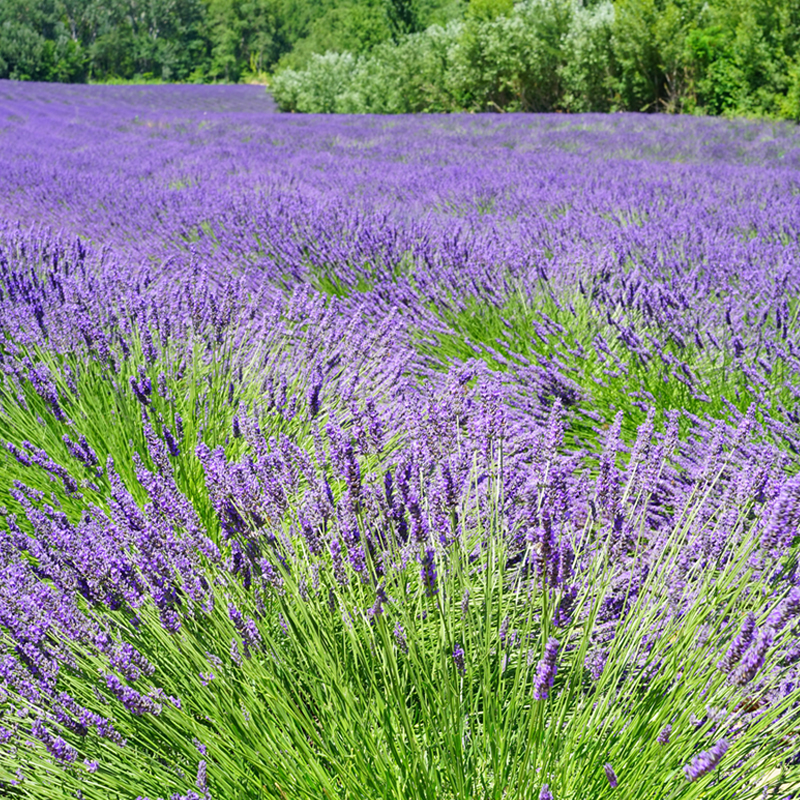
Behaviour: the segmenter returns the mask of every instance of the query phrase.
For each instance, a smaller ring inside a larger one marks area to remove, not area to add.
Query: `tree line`
[[[272,83],[273,94],[282,109],[312,112],[362,112],[381,113],[469,111],[662,112],[760,116],[800,120],[800,0],[522,0],[470,0],[462,19],[404,36],[400,42],[384,42],[363,53],[332,52],[311,56],[302,69],[283,69]]]
[[[67,82],[158,79],[179,82],[240,81],[257,75],[267,79],[281,108],[298,111],[402,112],[474,110],[575,111],[662,111],[719,114],[743,114],[800,119],[800,0],[521,0],[279,0],[0,0],[0,78]]]
[[[0,0],[0,79],[73,82],[127,80],[160,80],[174,82],[240,81],[250,75],[269,74],[284,59],[289,66],[301,66],[313,52],[354,50],[362,53],[376,44],[422,29],[425,24],[447,19],[434,13],[449,2],[454,6],[450,16],[457,17],[459,0],[425,0],[414,6],[410,0],[155,0]]]

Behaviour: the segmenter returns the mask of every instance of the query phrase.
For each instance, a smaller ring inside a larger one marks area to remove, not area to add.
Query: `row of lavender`
[[[799,593],[796,563],[800,489],[797,477],[798,312],[797,173],[778,150],[792,151],[793,131],[707,121],[582,117],[577,124],[555,119],[300,120],[270,116],[244,87],[227,87],[222,110],[212,88],[159,88],[159,100],[108,87],[74,89],[5,87],[10,111],[3,135],[12,159],[0,171],[7,224],[0,245],[2,494],[2,792],[25,797],[557,797],[733,797],[788,796],[795,776]]]
[[[175,87],[159,101],[157,88],[99,87],[68,90],[5,84],[7,156],[0,195],[5,218],[81,234],[132,266],[153,261],[169,272],[190,268],[192,253],[213,276],[241,275],[251,291],[284,291],[301,282],[334,293],[380,317],[395,309],[425,334],[467,336],[475,309],[522,304],[535,335],[517,343],[497,318],[458,355],[509,359],[509,349],[533,362],[522,380],[559,385],[562,397],[610,388],[609,401],[657,402],[697,413],[725,414],[721,395],[743,412],[754,399],[779,423],[797,422],[796,353],[788,327],[793,324],[797,274],[795,165],[798,150],[794,129],[715,120],[585,116],[564,123],[564,117],[470,118],[296,120],[264,112],[265,100],[247,88]],[[592,328],[585,346],[571,332],[577,321]],[[654,370],[665,377],[665,386],[647,378]],[[512,369],[530,366],[511,356]]]

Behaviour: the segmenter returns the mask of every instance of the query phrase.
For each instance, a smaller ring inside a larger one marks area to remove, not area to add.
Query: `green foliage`
[[[0,78],[48,81],[237,81],[274,74],[274,94],[283,110],[394,113],[425,111],[634,111],[800,118],[800,0],[524,0],[515,4],[513,0],[153,0],[142,6],[134,0],[0,0]]]
[[[387,9],[388,18],[391,24],[393,35],[396,37],[403,34],[418,32],[420,29],[419,12],[416,6],[415,0],[388,0]]]
[[[262,72],[277,60],[284,48],[279,16],[281,8],[272,0],[206,0],[206,22],[209,34],[211,62],[208,69],[208,77],[216,80],[237,81],[247,66],[254,72]]]
[[[562,87],[561,102],[565,110],[572,112],[600,111],[605,112],[612,110],[613,104],[611,88],[616,70],[616,57],[612,46],[611,33],[614,17],[614,7],[609,0],[604,0],[592,8],[576,7],[563,43],[564,56],[560,68]]]
[[[144,5],[132,0],[0,0],[0,78],[52,81],[126,81],[148,79],[177,82],[201,80],[235,82],[253,74],[267,74],[283,56],[285,66],[304,67],[315,53],[335,52],[365,53],[381,42],[398,40],[425,27],[444,7],[441,17],[461,16],[460,0],[356,0],[303,0],[152,0]]]
[[[356,62],[354,57],[349,53],[341,54],[329,53],[322,55],[315,54],[311,58],[305,70],[301,73],[289,69],[282,74],[281,89],[286,105],[291,108],[297,108],[310,113],[329,113],[341,111],[348,83]]]
[[[616,0],[613,45],[620,68],[616,86],[622,107],[644,111],[651,110],[677,110],[679,99],[682,95],[684,79],[681,56],[688,20],[694,10],[680,7],[676,3],[659,0]]]
[[[518,13],[508,17],[500,16],[487,22],[468,21],[463,30],[453,67],[451,79],[456,87],[456,95],[463,107],[475,110],[510,110],[543,111],[558,107],[558,101],[561,93],[559,69],[561,42],[568,29],[571,8],[555,0],[540,0],[528,4]]]
[[[781,115],[796,122],[800,122],[800,62],[795,61],[790,68],[789,73],[789,85],[786,96],[781,100]]]
[[[476,20],[479,22],[491,21],[499,16],[509,16],[513,10],[513,0],[470,0],[469,4],[466,11],[466,18]]]
[[[563,110],[586,110],[609,105],[601,100],[610,76],[602,69],[609,56],[612,14],[610,3],[602,3],[590,9],[557,0],[531,0],[508,15],[497,13],[490,19],[480,20],[474,8],[466,21],[431,27],[422,33],[406,37],[396,45],[386,42],[352,62],[351,67],[341,72],[343,82],[340,96],[335,102],[325,101],[334,110],[362,113],[389,113],[466,110],[483,111],[512,110],[530,111]],[[329,91],[330,80],[314,85],[324,68],[319,60],[305,71],[281,70],[272,82],[273,93],[281,108],[303,111],[319,108],[322,101],[314,98]],[[301,96],[308,105],[297,102]],[[565,54],[575,56],[567,62]]]
[[[46,2],[36,4],[15,0],[4,0],[0,5],[0,76],[20,80],[32,80],[78,82],[86,79],[87,69],[87,54],[81,42],[72,36],[69,25],[55,4]]]
[[[527,0],[512,7],[509,0],[471,0],[461,19],[444,26],[431,27],[420,35],[404,37],[394,45],[349,50],[358,57],[338,100],[327,104],[337,110],[379,113],[464,110],[541,111],[656,111],[798,117],[798,42],[800,38],[800,2],[796,0],[718,0],[709,3],[698,0]],[[313,98],[315,70],[288,75],[280,69],[272,87],[281,108],[304,111],[291,97]],[[304,61],[288,59],[281,66],[296,69]]]
[[[723,114],[735,109],[737,89],[743,78],[734,61],[732,43],[721,27],[713,25],[706,28],[696,29],[690,32],[686,39],[687,56],[697,72],[698,76],[695,86],[695,100],[698,106],[715,115]]]
[[[24,80],[85,81],[89,79],[128,78],[147,73],[165,80],[186,80],[205,53],[206,44],[202,37],[205,10],[200,0],[154,0],[142,6],[132,0],[13,0],[0,0],[0,77]]]
[[[370,51],[374,46],[392,37],[392,25],[386,6],[379,2],[358,3],[348,2],[341,5],[330,7],[319,17],[312,22],[308,35],[297,42],[292,50],[285,55],[281,61],[281,66],[285,68],[302,68],[310,65],[314,55],[345,52],[356,55]]]

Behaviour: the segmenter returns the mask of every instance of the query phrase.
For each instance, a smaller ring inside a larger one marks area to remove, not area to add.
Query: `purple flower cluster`
[[[453,651],[453,658],[456,668],[460,674],[465,675],[466,673],[466,666],[464,660],[465,652],[463,648],[460,644],[456,644]]]
[[[669,743],[672,730],[672,724],[667,724],[662,729],[655,740],[661,745],[664,746]]]
[[[684,767],[684,772],[687,779],[691,782],[698,780],[699,778],[715,769],[729,748],[729,744],[726,740],[722,739],[713,746],[710,750],[702,752],[692,760],[692,762]]]
[[[560,645],[558,641],[554,637],[550,637],[545,646],[544,654],[538,665],[534,679],[534,699],[539,700],[547,698],[549,690],[553,685],[557,668],[556,661]]]

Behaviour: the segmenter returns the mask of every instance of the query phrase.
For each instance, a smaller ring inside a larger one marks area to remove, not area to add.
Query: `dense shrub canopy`
[[[511,8],[490,0],[472,0],[464,19],[379,46],[352,62],[349,54],[314,55],[303,70],[281,72],[272,86],[281,108],[304,111],[393,112],[440,111],[655,111],[782,116],[797,119],[800,115],[800,74],[799,67],[800,5],[795,1],[748,3],[731,0],[674,2],[670,0],[603,0],[589,3],[578,0],[525,0]],[[344,84],[326,75],[346,75]]]
[[[294,66],[303,65],[312,53],[349,50],[357,53],[369,50],[373,45],[421,29],[432,21],[461,16],[460,0],[450,0],[451,7],[442,7],[442,0],[341,0],[301,0],[153,0],[144,4],[133,0],[0,0],[0,78],[71,82],[95,80],[237,81],[245,75],[265,73],[285,55]]]

